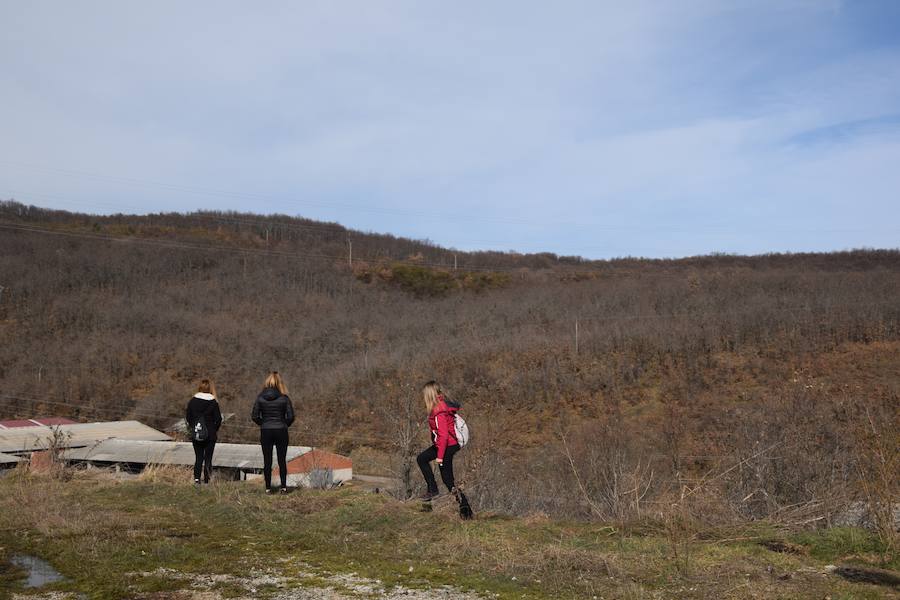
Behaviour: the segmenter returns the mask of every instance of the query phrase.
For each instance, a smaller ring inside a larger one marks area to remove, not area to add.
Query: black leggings
[[[194,475],[195,481],[199,481],[201,477],[201,471],[202,469],[203,480],[207,483],[209,482],[212,469],[212,458],[216,442],[214,441],[197,442],[193,442],[193,446],[195,454]]]
[[[437,459],[437,447],[433,445],[418,455],[417,462],[426,481],[428,492],[434,493],[438,493],[438,488],[430,462]],[[441,478],[449,491],[452,491],[455,485],[453,470],[453,457],[460,447],[459,445],[447,446],[443,459],[443,463],[439,467]]]
[[[264,476],[266,489],[271,488],[272,458],[272,451],[274,445],[277,451],[277,458],[282,489],[287,487],[287,470],[286,457],[289,440],[287,427],[278,429],[260,429],[260,442],[262,449],[264,461]]]

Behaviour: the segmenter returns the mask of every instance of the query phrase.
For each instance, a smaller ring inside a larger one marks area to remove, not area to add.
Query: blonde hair
[[[266,378],[264,384],[264,388],[276,388],[281,394],[286,395],[288,394],[288,389],[283,379],[277,371],[272,371]]]
[[[217,395],[214,383],[211,379],[205,378],[200,381],[198,388],[198,393],[210,393],[213,397],[217,397]]]
[[[422,396],[427,410],[430,414],[440,401],[440,396],[442,392],[440,385],[436,381],[433,380],[426,382],[422,389]]]

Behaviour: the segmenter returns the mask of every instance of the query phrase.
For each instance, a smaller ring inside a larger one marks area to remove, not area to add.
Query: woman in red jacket
[[[436,460],[440,471],[442,481],[449,491],[453,492],[455,486],[452,463],[454,455],[460,448],[456,435],[454,414],[460,409],[458,405],[446,399],[442,393],[439,385],[434,381],[429,381],[424,386],[422,391],[424,403],[429,413],[428,420],[433,442],[432,446],[418,455],[417,462],[427,483],[427,490],[421,499],[429,500],[438,495],[438,488],[430,462]]]

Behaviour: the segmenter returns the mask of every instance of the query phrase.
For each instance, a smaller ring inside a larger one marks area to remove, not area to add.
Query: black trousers
[[[193,446],[195,454],[194,475],[195,482],[201,479],[201,469],[204,482],[209,483],[212,467],[212,458],[216,442],[215,440],[202,442],[193,442]]]
[[[437,459],[437,447],[434,445],[417,455],[417,462],[426,481],[428,491],[432,493],[438,493],[438,488],[430,462]],[[443,462],[439,467],[441,478],[449,491],[452,491],[455,485],[453,470],[453,457],[460,448],[459,444],[446,447]]]
[[[286,457],[289,441],[287,428],[282,428],[278,429],[260,429],[260,442],[262,449],[264,461],[264,476],[266,489],[271,488],[271,476],[273,463],[272,458],[273,445],[276,448],[280,479],[282,488],[287,487],[286,483],[287,479],[287,470]]]

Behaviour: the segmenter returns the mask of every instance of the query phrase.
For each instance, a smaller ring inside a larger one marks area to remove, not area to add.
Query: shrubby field
[[[63,415],[85,420],[132,418],[163,428],[178,418],[199,377],[215,379],[228,420],[222,434],[227,441],[253,441],[256,434],[247,414],[266,370],[285,373],[300,414],[292,440],[352,455],[357,471],[397,477],[402,497],[419,485],[411,456],[428,441],[417,388],[427,379],[438,378],[459,401],[473,430],[473,443],[463,454],[459,473],[478,509],[513,515],[634,523],[649,520],[674,528],[768,520],[805,527],[835,524],[863,506],[887,548],[897,548],[889,501],[897,498],[900,414],[900,251],[882,250],[747,257],[722,255],[673,260],[619,259],[599,262],[548,254],[464,253],[418,241],[346,230],[341,226],[281,216],[211,213],[97,217],[0,203],[0,406],[4,417]]]

